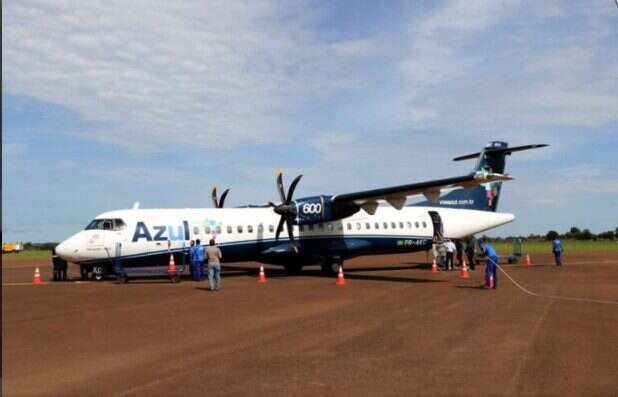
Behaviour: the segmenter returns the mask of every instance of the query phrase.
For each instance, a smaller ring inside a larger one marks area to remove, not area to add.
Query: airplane
[[[506,156],[516,152],[548,146],[544,144],[509,147],[507,142],[492,141],[478,152],[458,157],[453,161],[478,159],[472,172],[462,176],[336,195],[321,195],[292,199],[302,175],[298,175],[285,192],[282,172],[277,172],[276,181],[280,202],[224,209],[224,201],[229,189],[218,200],[215,187],[213,195],[214,208],[158,209],[142,209],[137,202],[132,209],[116,210],[100,214],[83,229],[56,246],[56,253],[66,261],[79,265],[83,277],[92,274],[97,280],[114,273],[113,261],[117,256],[126,267],[166,265],[172,254],[178,264],[182,261],[191,240],[200,239],[205,246],[213,238],[221,250],[225,262],[259,262],[283,266],[290,273],[300,272],[304,266],[319,265],[324,273],[335,274],[344,261],[357,256],[402,253],[430,250],[434,242],[446,239],[463,239],[513,221],[514,214],[496,212],[503,181],[514,179],[504,172]],[[422,195],[426,200],[406,205],[407,198]]]

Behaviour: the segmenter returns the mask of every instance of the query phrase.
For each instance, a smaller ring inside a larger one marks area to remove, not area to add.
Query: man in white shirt
[[[445,244],[446,246],[446,253],[447,257],[446,262],[446,266],[448,270],[453,270],[453,260],[454,252],[456,251],[456,247],[455,243],[451,240],[447,240]]]

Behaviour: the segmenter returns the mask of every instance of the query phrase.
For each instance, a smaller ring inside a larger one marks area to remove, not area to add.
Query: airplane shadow
[[[428,267],[424,264],[419,265],[411,266],[366,267],[360,268],[357,267],[345,270],[345,275],[346,279],[355,280],[379,281],[405,283],[425,283],[444,282],[444,280],[436,280],[395,276],[355,274],[361,272],[387,271],[417,269],[423,269]],[[321,269],[305,269],[298,273],[289,273],[282,269],[268,269],[266,272],[268,278],[290,278],[294,277],[307,276],[323,278],[335,279],[335,276],[322,273]],[[245,276],[258,277],[259,273],[259,269],[250,269],[242,267],[232,266],[225,265],[225,268],[235,272],[234,276]],[[227,277],[228,273],[222,270],[222,276]]]

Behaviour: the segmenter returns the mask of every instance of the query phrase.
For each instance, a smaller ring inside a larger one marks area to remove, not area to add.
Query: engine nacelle
[[[360,210],[360,206],[353,204],[339,204],[333,205],[332,200],[332,196],[320,195],[321,196],[308,197],[294,200],[297,210],[297,217],[294,223],[301,225],[322,223],[340,219],[350,216]]]

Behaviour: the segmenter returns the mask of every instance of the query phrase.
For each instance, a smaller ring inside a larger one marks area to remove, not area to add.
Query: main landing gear
[[[321,270],[324,275],[335,276],[338,274],[339,267],[343,265],[343,260],[340,258],[326,258],[321,264]]]

